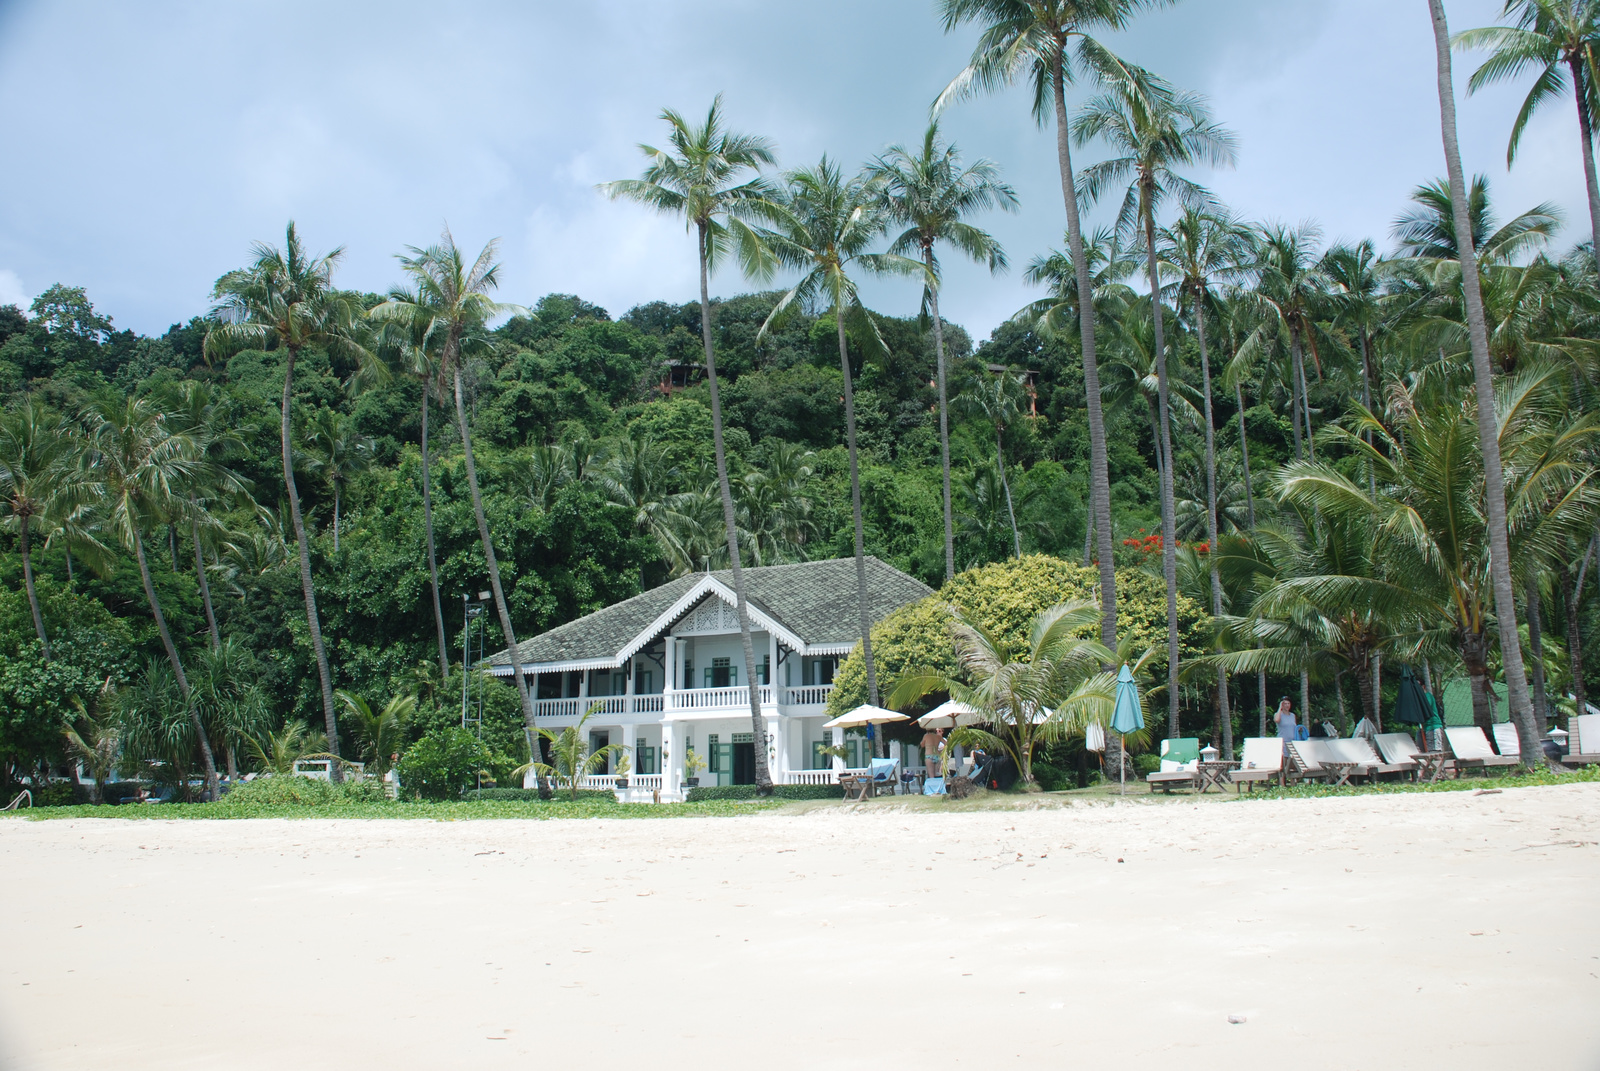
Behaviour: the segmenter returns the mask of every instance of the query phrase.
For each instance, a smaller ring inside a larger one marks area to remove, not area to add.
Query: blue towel
[[[923,786],[923,794],[932,796],[945,794],[945,780],[941,777],[932,777],[926,779]]]

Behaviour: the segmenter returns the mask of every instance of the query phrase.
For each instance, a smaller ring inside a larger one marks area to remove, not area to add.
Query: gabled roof
[[[731,570],[685,576],[519,643],[517,652],[525,666],[539,665],[550,671],[619,665],[638,650],[647,646],[705,598],[720,598],[732,605],[735,600]],[[785,643],[809,653],[844,653],[861,638],[855,604],[857,586],[854,557],[743,569],[754,626],[773,629]],[[895,609],[925,597],[932,589],[874,557],[866,557],[869,619],[876,622]],[[502,650],[488,660],[500,672],[509,671],[508,653]]]

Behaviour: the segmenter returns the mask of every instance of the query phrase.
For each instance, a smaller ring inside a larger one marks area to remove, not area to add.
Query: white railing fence
[[[574,697],[535,700],[535,713],[538,718],[578,719],[593,706],[599,706],[596,715],[659,714],[670,711],[703,710],[723,708],[735,711],[748,707],[748,688],[744,686],[721,688],[698,688],[636,696]],[[776,702],[788,707],[812,707],[826,705],[834,685],[779,687],[762,685],[758,689],[762,706],[771,707]]]
[[[784,697],[782,701],[785,705],[794,706],[826,705],[834,685],[815,685],[813,686],[789,687],[784,689]]]
[[[680,690],[667,693],[670,703],[669,710],[697,710],[715,708],[737,708],[748,705],[748,686],[721,688]],[[773,689],[769,686],[759,686],[760,704],[767,706],[773,703]]]
[[[783,783],[793,785],[830,785],[836,783],[836,774],[831,768],[821,770],[792,770],[784,771]]]

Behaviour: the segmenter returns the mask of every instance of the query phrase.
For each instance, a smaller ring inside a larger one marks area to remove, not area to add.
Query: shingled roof
[[[754,610],[777,622],[810,648],[850,647],[861,638],[855,606],[856,577],[853,557],[743,569],[747,595]],[[524,665],[619,664],[623,652],[708,579],[731,594],[733,587],[732,572],[722,570],[707,574],[690,574],[519,643],[518,652]],[[876,622],[897,608],[931,594],[929,587],[876,558],[866,557],[869,618]],[[509,667],[508,651],[502,650],[488,660],[492,667]],[[684,614],[704,600],[695,599],[693,605],[680,608]]]

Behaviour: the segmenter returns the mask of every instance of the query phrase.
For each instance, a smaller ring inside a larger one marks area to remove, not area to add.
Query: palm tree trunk
[[[190,686],[155,592],[140,532],[133,532],[133,543],[144,589],[160,636],[176,678],[201,750],[206,777],[208,798],[214,800],[219,796],[218,775],[211,746],[198,712],[190,701],[191,695]]]
[[[1566,629],[1565,636],[1576,712],[1580,715],[1587,713],[1583,663],[1582,641],[1580,617],[1581,600],[1590,556],[1595,547],[1597,537],[1592,539],[1586,548],[1574,582],[1568,583],[1568,573],[1563,570]],[[1558,719],[1565,723],[1565,716]],[[1569,727],[1563,723],[1564,730]]]
[[[1448,28],[1441,0],[1429,0],[1435,33],[1442,134],[1446,158],[1473,361],[1480,445],[1485,471],[1485,493],[1492,582],[1511,716],[1517,728],[1524,765],[1532,765],[1542,756],[1541,741],[1530,703],[1526,670],[1522,658],[1511,571],[1503,470],[1499,447],[1493,383],[1476,253],[1473,247],[1457,134]]]
[[[32,568],[30,542],[30,516],[22,513],[19,517],[19,551],[22,562],[25,586],[36,631],[41,643],[43,657],[46,662],[51,661],[51,653],[48,639],[43,621]]]
[[[1243,463],[1243,473],[1247,499],[1247,522],[1253,530],[1256,524],[1253,494],[1253,487],[1250,468],[1247,437],[1241,384],[1235,383],[1237,413],[1240,431],[1240,444]]]
[[[1196,331],[1201,363],[1205,429],[1205,456],[1207,487],[1207,529],[1213,616],[1218,617],[1222,612],[1222,588],[1219,569],[1216,563],[1218,536],[1214,417],[1203,299],[1203,294],[1196,299]],[[1227,671],[1218,667],[1218,691],[1223,732],[1223,758],[1231,761],[1233,757],[1232,725],[1229,704]]]
[[[1586,104],[1588,89],[1585,83],[1583,65],[1576,56],[1571,56],[1568,60],[1576,100],[1581,142],[1581,155],[1584,168],[1588,207],[1591,220],[1592,255],[1600,259],[1600,184],[1597,180],[1596,167],[1593,155],[1593,133]]]
[[[753,735],[756,785],[759,795],[771,795],[773,784],[768,762],[766,721],[762,712],[759,685],[756,674],[748,604],[738,542],[737,520],[727,468],[719,388],[716,372],[709,295],[708,224],[702,220],[698,227],[698,249],[700,274],[702,337],[713,420],[714,451],[730,566],[734,584]],[[860,575],[859,490],[856,495],[858,580]],[[852,422],[851,452],[852,478],[854,482],[854,443]],[[849,396],[849,372],[846,366],[845,374],[847,409]],[[870,678],[872,667],[869,654],[867,665]]]
[[[1301,374],[1302,356],[1298,329],[1291,325],[1290,333],[1291,337],[1291,419],[1295,457],[1296,462],[1303,459],[1304,451],[1299,414],[1303,406],[1303,400],[1301,388],[1303,381]]]
[[[430,449],[428,431],[429,390],[427,379],[423,379],[422,392],[421,423],[421,471],[426,545],[433,612],[435,620],[441,682],[449,676],[449,666],[448,649],[440,596],[431,501]]]
[[[510,618],[475,470],[475,461],[470,439],[470,428],[467,418],[458,352],[453,338],[447,345],[446,360],[452,366],[455,408],[463,449],[468,485],[494,599],[512,667],[515,686],[522,708],[525,726],[530,733],[537,734],[535,707],[526,683],[514,629]],[[537,773],[539,794],[542,799],[549,799],[550,789],[545,776],[542,771]],[[463,674],[467,673],[468,667],[464,659]]]
[[[1021,557],[1020,537],[1015,517],[1012,497],[1007,479],[1003,457],[1002,434],[998,423],[996,429],[997,451],[997,465],[1002,485],[1005,495],[1009,522],[1013,534],[1014,552],[1017,559]]]
[[[1266,675],[1264,669],[1258,669],[1257,674],[1259,715],[1258,720],[1258,737],[1265,737],[1267,733],[1267,722],[1268,710],[1266,698]]]
[[[1374,725],[1378,724],[1376,718],[1377,700],[1373,683],[1372,665],[1370,653],[1364,645],[1358,644],[1352,651],[1350,661],[1351,668],[1355,675],[1359,701],[1362,707],[1363,716],[1373,720]]]
[[[1309,387],[1305,367],[1304,355],[1302,350],[1299,371],[1299,383],[1302,411],[1305,422],[1305,440],[1307,456],[1311,460],[1315,461],[1315,450],[1313,429],[1309,411]]]
[[[312,577],[310,554],[293,467],[291,429],[293,372],[298,350],[289,346],[285,366],[285,377],[281,405],[281,444],[282,464],[293,529],[297,543],[301,584],[307,614],[308,628],[318,668],[325,718],[328,751],[336,757],[340,754],[336,714],[329,664],[320,626]],[[330,762],[330,778],[337,783],[343,780],[340,762]]]
[[[865,565],[863,520],[861,502],[852,379],[848,358],[845,330],[843,321],[844,309],[835,303],[839,352],[843,374],[854,531],[854,545],[857,579],[857,599],[858,621],[862,637],[862,649],[870,704],[879,705],[879,694],[870,636],[870,615],[867,600],[868,594]],[[882,733],[874,733],[874,757],[881,757]]]
[[[934,285],[928,288],[936,345],[936,375],[938,395],[942,472],[944,543],[947,580],[954,576],[953,530],[950,453],[948,419],[948,404],[944,338],[938,304],[938,286]],[[931,276],[933,269],[932,245],[925,245],[924,250],[924,261]]]
[[[221,645],[220,631],[217,623],[211,598],[201,545],[197,514],[197,504],[191,494],[190,499],[191,521],[191,534],[194,547],[195,568],[213,651],[220,649]]]
[[[1148,192],[1141,182],[1141,203],[1147,251],[1147,268],[1151,293],[1160,418],[1160,447],[1166,461],[1160,478],[1163,539],[1163,571],[1166,589],[1168,668],[1168,737],[1176,739],[1179,734],[1179,636],[1177,618],[1176,541],[1168,368],[1164,340],[1164,320],[1156,255],[1152,205]]]
[[[1098,551],[1102,609],[1101,642],[1107,647],[1116,650],[1117,611],[1106,437],[1095,348],[1095,316],[1092,285],[1086,261],[1070,151],[1069,119],[1064,96],[1064,64],[1065,36],[1058,36],[1052,58],[1052,84],[1056,122],[1058,161],[1067,220],[1068,240],[1076,275],[1086,401],[1090,443],[1090,478],[1091,500]]]
[[[1549,730],[1549,716],[1542,642],[1541,594],[1536,579],[1530,576],[1528,580],[1525,600],[1529,630],[1529,643],[1532,660],[1532,705],[1541,738]]]
[[[1300,673],[1301,709],[1301,723],[1305,725],[1309,734],[1310,721],[1309,684],[1309,672],[1303,668]]]
[[[1363,405],[1370,411],[1372,407],[1372,399],[1370,386],[1371,376],[1370,368],[1371,362],[1370,338],[1364,328],[1360,334],[1361,356],[1362,360],[1361,369]],[[1376,499],[1375,483],[1373,467],[1369,460],[1365,465],[1370,498]],[[1372,431],[1368,429],[1362,432],[1362,437],[1370,448],[1372,442]]]
[[[339,551],[340,533],[340,492],[337,484],[334,485],[334,516],[333,521],[334,547],[335,553]]]

